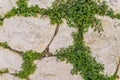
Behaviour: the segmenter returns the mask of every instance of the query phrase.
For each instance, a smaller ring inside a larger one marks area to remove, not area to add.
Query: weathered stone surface
[[[9,11],[14,7],[16,7],[16,1],[18,0],[0,0],[0,15],[2,15]]]
[[[28,5],[31,6],[37,5],[41,8],[47,8],[51,6],[52,4],[52,2],[56,1],[54,0],[29,0]]]
[[[61,48],[66,48],[70,46],[71,45],[73,45],[73,39],[71,35],[72,35],[72,32],[76,32],[78,30],[74,28],[68,26],[66,22],[64,22],[60,27],[59,25],[59,30],[56,36],[51,44],[49,48],[50,49],[50,53],[51,52],[54,54],[56,54],[56,50],[59,50]]]
[[[120,69],[119,67],[118,74],[116,75],[120,76]],[[120,80],[120,78],[118,79],[119,80]]]
[[[47,18],[43,19],[35,18],[30,17],[32,18],[17,17],[13,17],[9,19],[6,19],[4,22],[4,26],[0,28],[0,37],[1,35],[0,40],[2,42],[7,41],[10,46],[15,49],[24,51],[33,50],[40,52],[42,52],[46,47],[50,41],[54,33],[56,27],[50,24],[50,20]]]
[[[4,75],[0,75],[0,80],[21,80],[19,78],[12,76],[14,75],[6,74],[2,74]]]
[[[22,62],[22,58],[18,55],[8,50],[6,50],[0,47],[0,69],[3,68],[7,68],[15,70],[20,70],[21,69],[21,65],[23,61]]]
[[[47,18],[35,18],[31,17],[27,18],[23,17],[13,17],[9,19],[5,19],[5,23],[4,24],[0,29],[0,42],[2,42],[7,41],[9,45],[13,48],[17,50],[24,51],[31,50],[31,49],[35,51],[42,52],[46,47],[49,43],[55,31],[56,26],[50,24],[50,20]],[[120,21],[116,19],[112,20],[111,18],[107,17],[101,17],[104,30],[101,37],[91,29],[85,34],[85,38],[86,44],[90,46],[92,52],[94,57],[96,57],[96,60],[101,63],[104,64],[105,70],[105,74],[111,75],[114,73],[118,63],[118,60],[120,56],[120,29]],[[37,70],[34,74],[30,76],[30,80],[84,80],[79,76],[70,74],[70,70],[72,69],[72,65],[71,64],[67,64],[64,62],[60,62],[55,59],[57,58],[52,57],[50,58],[45,58],[40,61],[36,61],[37,66]],[[50,46],[50,51],[54,54],[56,54],[56,50],[61,48],[65,48],[68,47],[73,44],[73,39],[71,35],[71,33],[77,31],[76,29],[71,28],[65,23],[61,25],[57,35],[56,36]],[[9,68],[11,73],[14,73],[16,69],[17,70],[21,70],[21,66],[23,61],[21,57],[13,52],[7,50],[0,47],[0,57],[1,55],[0,62],[0,69],[5,68]],[[15,2],[19,0],[0,0],[0,15],[2,15],[16,6]],[[39,7],[44,8],[50,7],[55,0],[29,0],[29,6],[39,5]],[[118,0],[108,0],[108,5],[112,8],[117,12],[120,12],[120,4],[119,6],[120,1]],[[0,80],[20,80],[20,79],[13,76],[14,75],[6,74],[2,74],[4,75],[0,76]],[[120,68],[118,74],[119,76],[120,74]]]
[[[0,47],[0,69],[4,69],[9,68],[7,69],[11,72],[9,73],[15,73],[17,71],[21,70],[21,66],[23,62],[21,57],[18,55],[8,50],[6,50]],[[0,80],[21,80],[17,78],[12,75],[8,74],[2,74],[4,75],[0,75]]]
[[[55,59],[57,58],[52,57],[50,58],[45,58],[40,61],[37,61],[36,65],[37,63],[37,68],[36,72],[32,75],[30,76],[30,80],[84,80],[79,76],[81,75],[71,75],[70,71],[72,68],[71,64],[66,64],[66,62],[60,62]]]
[[[114,20],[108,17],[99,17],[102,21],[102,23],[104,31],[100,37],[100,35],[96,33],[91,29],[85,34],[85,38],[86,44],[90,46],[92,52],[94,57],[96,57],[97,61],[103,64],[104,64],[105,70],[104,72],[109,75],[115,74],[113,73],[115,72],[118,62],[118,61],[120,57],[120,43],[119,45],[120,41],[120,21],[116,19],[114,19]]]
[[[120,5],[120,0],[109,0],[108,3],[108,4],[116,13],[120,13],[120,7],[119,3]]]

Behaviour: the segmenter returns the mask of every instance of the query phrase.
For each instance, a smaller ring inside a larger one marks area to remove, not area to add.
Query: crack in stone
[[[115,71],[114,75],[118,75],[117,74],[119,70],[120,64],[120,56],[119,58],[119,62]]]
[[[8,49],[8,50],[17,54],[22,57],[24,52],[23,51],[19,51],[14,49],[9,46],[6,48],[3,49]],[[1,45],[1,47],[2,47],[2,46]]]
[[[49,52],[49,47],[53,41],[59,30],[59,25],[57,25],[53,36],[51,40],[45,49],[42,53],[43,54],[42,59],[48,57],[55,57],[57,55],[53,55],[53,54]],[[19,51],[14,49],[9,46],[6,48],[4,48],[9,50],[13,52],[14,52],[20,56],[21,57],[23,57],[24,52],[23,51]],[[16,70],[15,69],[15,73],[12,73],[8,72],[10,71],[9,68],[5,68],[5,69],[9,71],[6,73],[9,73],[10,75],[14,75],[14,77],[16,72],[18,71]],[[30,80],[28,77],[26,80]]]
[[[53,36],[51,40],[43,52],[44,57],[48,56],[46,57],[56,56],[54,55],[53,54],[49,52],[49,47],[53,41],[59,30],[59,25],[57,25]]]
[[[10,47],[7,49],[9,50],[16,53],[20,56],[22,57],[24,52],[23,51],[19,51],[14,49]]]
[[[15,73],[18,71],[12,68],[2,68],[1,70],[1,74],[3,74],[7,73],[11,75],[14,75],[15,77]]]

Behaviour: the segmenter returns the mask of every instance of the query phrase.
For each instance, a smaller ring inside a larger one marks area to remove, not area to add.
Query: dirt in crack
[[[120,58],[119,56],[119,61],[116,69],[114,75],[117,75],[118,72],[120,67]]]
[[[43,53],[45,57],[47,56],[50,57],[48,56],[53,56],[53,54],[49,51],[49,47],[53,41],[59,30],[59,25],[57,25],[53,36],[49,43],[43,52]]]
[[[20,56],[22,57],[24,52],[22,51],[20,51],[16,50],[9,46],[7,42],[0,42],[0,47],[5,48],[3,49],[7,49],[12,52],[16,53]]]

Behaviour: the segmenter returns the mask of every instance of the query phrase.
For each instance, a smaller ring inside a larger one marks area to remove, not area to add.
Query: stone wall
[[[42,52],[46,47],[50,41],[54,34],[56,27],[56,25],[51,25],[50,22],[49,18],[42,18],[38,17],[38,18],[31,17],[27,18],[23,17],[11,17],[13,18],[5,19],[4,24],[0,29],[0,42],[4,42],[7,41],[10,46],[14,49],[15,49],[19,51],[24,51],[33,50],[38,52]],[[86,33],[84,37],[85,37],[86,44],[90,46],[92,53],[93,51],[93,56],[96,57],[96,60],[101,63],[104,64],[105,69],[104,73],[109,75],[113,74],[117,66],[120,55],[120,28],[120,20],[110,18],[105,16],[103,17],[97,16],[101,19],[104,31],[103,33],[102,31],[102,35],[100,35],[96,33],[91,29]],[[70,70],[72,69],[72,65],[71,64],[67,64],[64,62],[60,62],[54,57],[47,57],[49,58],[45,58],[40,61],[35,61],[36,66],[37,64],[37,69],[35,73],[34,74],[30,76],[30,80],[84,80],[78,75],[71,75]],[[73,39],[71,35],[71,33],[76,31],[76,29],[72,28],[71,28],[67,25],[65,21],[64,22],[61,26],[57,34],[52,42],[50,46],[50,52],[56,54],[56,50],[59,50],[60,48],[64,48],[68,47],[73,44]],[[0,56],[1,54],[0,63],[0,69],[8,68],[10,71],[10,73],[14,73],[16,70],[19,71],[21,70],[21,65],[23,61],[21,57],[15,53],[0,47]],[[15,4],[17,0],[0,0],[0,15],[2,15],[13,8],[14,7],[16,7],[16,4]],[[50,7],[52,3],[55,0],[29,0],[29,6],[34,5],[39,5],[39,7],[44,8]],[[112,8],[117,12],[120,12],[120,1],[118,0],[108,0],[108,5]],[[0,76],[0,80],[20,80],[19,78],[14,76],[10,74],[4,74]],[[120,68],[118,74],[119,76],[120,74]]]

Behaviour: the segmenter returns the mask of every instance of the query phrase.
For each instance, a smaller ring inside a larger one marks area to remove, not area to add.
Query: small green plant
[[[35,60],[40,60],[43,56],[43,54],[30,50],[30,51],[23,52],[23,56],[22,54],[23,59],[22,70],[15,74],[15,76],[16,76],[23,79],[27,79],[29,76],[30,75],[34,73],[37,67],[36,66],[34,63]],[[19,54],[19,51],[17,51],[13,49],[9,46],[7,42],[0,42],[0,46],[6,49],[8,49],[15,52]],[[4,70],[0,70],[0,74],[7,73],[8,73],[8,69]],[[20,53],[22,53],[21,51]]]
[[[83,80],[116,80],[116,75],[114,75],[108,76],[103,74],[104,67],[103,66],[103,65],[97,62],[94,57],[91,56],[92,53],[91,52],[89,47],[84,44],[84,41],[82,32],[77,32],[79,33],[75,33],[73,34],[74,40],[74,45],[69,47],[70,48],[63,49],[58,52],[57,58],[61,61],[67,61],[67,63],[71,63],[73,65],[73,69],[71,71],[72,74],[80,75],[79,74],[85,79]]]
[[[0,46],[4,48],[9,48],[9,44],[8,46],[7,42],[0,42]]]
[[[99,32],[102,31],[102,26],[100,21],[96,16],[96,15],[105,16],[103,15],[108,16],[112,18],[115,18],[120,19],[120,13],[115,14],[115,13],[112,9],[107,6],[105,2],[101,2],[100,0],[62,0],[56,0],[51,7],[47,9],[39,8],[37,5],[35,6],[28,7],[28,0],[18,0],[17,5],[19,7],[13,9],[5,14],[4,17],[4,18],[0,16],[0,25],[3,24],[3,20],[6,18],[9,18],[15,16],[19,16],[30,17],[32,16],[37,17],[37,15],[46,16],[50,18],[52,24],[56,24],[59,25],[63,23],[63,19],[65,19],[70,27],[73,27],[78,29],[78,32],[74,33],[73,34],[74,41],[74,45],[69,47],[69,48],[62,49],[58,52],[57,57],[60,61],[67,61],[67,63],[71,63],[73,65],[73,69],[71,71],[72,74],[79,74],[86,80],[116,80],[117,76],[118,75],[114,75],[114,74],[110,76],[104,75],[103,72],[104,68],[103,65],[97,62],[94,57],[91,56],[92,52],[91,54],[90,48],[86,45],[85,46],[84,37],[84,33],[87,32],[90,27],[94,28],[94,30]],[[32,51],[28,51],[24,53],[23,58],[24,62],[22,66],[22,68],[24,69],[15,75],[21,78],[28,78],[29,76],[35,72],[36,66],[34,63],[35,60],[40,59],[42,58],[42,54]],[[0,43],[0,47],[1,46],[4,48],[8,48],[9,46],[5,43]]]
[[[5,73],[9,73],[9,70],[7,69],[4,69],[0,70],[0,75],[4,74]]]
[[[18,15],[16,16],[21,16],[19,15],[26,17],[31,17],[32,16],[37,17],[37,16],[40,11],[40,9],[37,5],[35,6],[28,7],[28,3],[27,5],[28,0],[18,0],[17,3],[18,8],[14,8],[10,11],[6,13],[4,17],[7,18],[8,18]]]
[[[36,60],[42,59],[41,58],[42,55],[39,53],[35,52],[31,50],[26,52],[25,52],[23,56],[23,61],[24,61],[22,65],[23,70],[18,72],[16,75],[17,76],[20,78],[25,78],[25,79],[29,77],[29,75],[33,74],[34,73],[36,69],[36,65],[34,63],[35,59]]]
[[[0,26],[3,26],[3,20],[4,20],[2,16],[0,14]]]
[[[17,6],[21,8],[28,7],[28,1],[30,0],[18,0],[16,4],[17,4]]]

